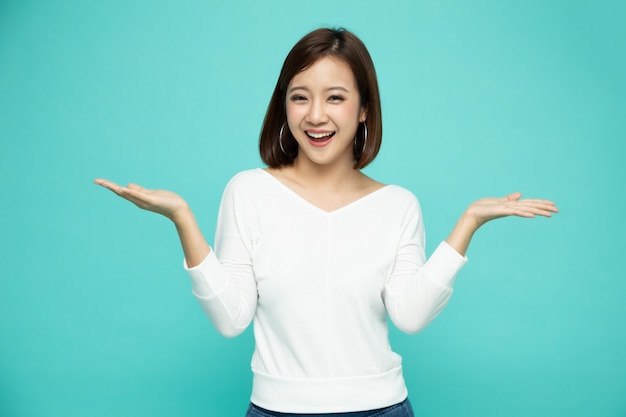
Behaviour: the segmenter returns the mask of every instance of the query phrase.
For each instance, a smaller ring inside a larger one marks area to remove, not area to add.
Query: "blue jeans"
[[[356,412],[338,413],[314,414],[302,414],[284,413],[269,411],[252,404],[249,407],[245,417],[414,417],[414,415],[410,402],[408,398],[401,403],[380,409]]]

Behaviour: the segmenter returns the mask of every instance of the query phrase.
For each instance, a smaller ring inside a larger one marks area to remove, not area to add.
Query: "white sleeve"
[[[400,235],[400,239],[392,273],[386,283],[383,296],[386,308],[393,323],[402,331],[408,333],[415,333],[425,328],[443,309],[447,303],[452,293],[452,285],[457,273],[468,260],[459,254],[445,242],[441,243],[429,259],[425,261],[425,238],[421,212],[418,202],[414,201],[406,215]]]
[[[215,247],[200,264],[192,268],[188,268],[185,261],[185,269],[189,272],[192,283],[192,291],[201,306],[218,331],[226,337],[233,337],[243,332],[254,318],[257,302],[257,288],[252,265],[249,241],[246,237],[246,228],[239,201],[235,188],[235,182],[231,181],[225,189],[220,208],[216,232]]]

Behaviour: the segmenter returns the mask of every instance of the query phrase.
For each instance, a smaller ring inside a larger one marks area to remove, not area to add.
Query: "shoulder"
[[[396,185],[386,185],[383,189],[385,193],[386,200],[387,199],[394,204],[405,207],[419,207],[419,202],[417,198],[414,193],[407,189],[403,187]]]
[[[370,216],[374,216],[378,223],[384,224],[393,229],[407,223],[421,218],[421,208],[417,198],[410,190],[396,185],[385,185],[363,199],[361,207],[368,211]]]
[[[261,182],[264,176],[266,175],[261,168],[255,168],[242,171],[234,175],[228,182],[227,186],[237,186],[256,183]]]
[[[363,189],[370,189],[366,194],[379,194],[385,197],[381,200],[383,200],[390,205],[398,205],[402,207],[411,206],[419,206],[417,197],[409,190],[399,185],[382,183],[364,174],[362,176]]]
[[[420,204],[415,194],[409,190],[403,187],[395,185],[387,185],[385,189],[389,195],[386,196],[392,206],[389,210],[393,210],[393,217],[397,220],[398,229],[404,232],[415,233],[417,231],[418,235],[423,235],[423,217]]]
[[[251,190],[257,189],[261,185],[267,181],[266,174],[260,167],[239,172],[230,179],[227,184],[224,191],[225,194],[237,194]]]
[[[422,211],[418,199],[413,192],[403,187],[396,185],[387,185],[382,190],[384,193],[382,200],[384,200],[385,207],[381,209],[387,212],[387,216],[394,219],[404,225],[413,224],[416,222],[421,224],[422,218]]]

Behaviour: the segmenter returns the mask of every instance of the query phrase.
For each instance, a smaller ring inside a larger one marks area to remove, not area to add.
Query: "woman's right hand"
[[[177,219],[188,210],[188,206],[185,200],[178,195],[172,192],[164,190],[149,190],[135,184],[129,184],[126,188],[108,180],[99,178],[93,181],[94,183],[110,190],[119,196],[133,203],[139,208],[157,213],[165,216],[176,223]]]
[[[110,190],[119,196],[131,202],[140,208],[166,216],[175,223],[185,256],[188,267],[196,266],[203,261],[211,250],[203,236],[196,222],[194,217],[185,200],[175,193],[164,190],[149,190],[135,184],[129,184],[126,188],[105,179],[96,179],[94,183]]]

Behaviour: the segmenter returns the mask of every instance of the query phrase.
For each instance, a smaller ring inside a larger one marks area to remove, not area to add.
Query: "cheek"
[[[358,125],[360,121],[361,114],[361,110],[360,106],[346,106],[337,113],[337,117],[341,119],[344,124],[354,125]]]
[[[301,106],[290,105],[289,102],[285,107],[287,119],[286,121],[289,129],[294,137],[298,137],[296,133],[299,129],[302,120],[304,116]]]
[[[303,106],[299,106],[293,105],[294,104],[288,102],[285,107],[286,111],[287,120],[291,123],[297,123],[297,119],[298,120],[305,116],[304,115],[305,113],[303,109]]]

